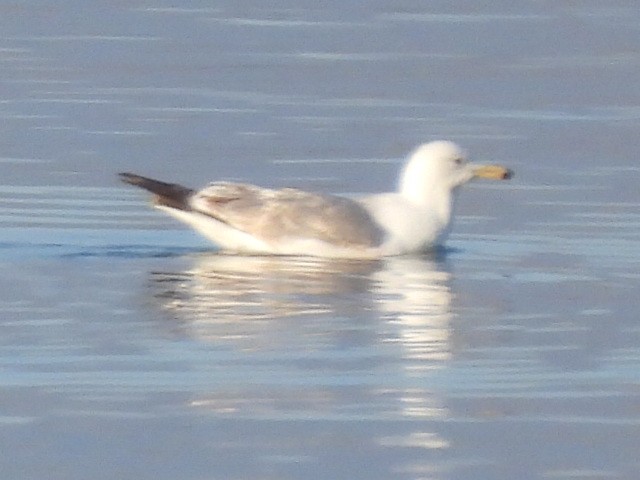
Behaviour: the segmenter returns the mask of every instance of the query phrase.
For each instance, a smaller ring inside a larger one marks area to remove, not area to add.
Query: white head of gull
[[[129,173],[119,174],[123,181],[146,189],[154,194],[154,206],[185,222],[223,249],[235,253],[290,255],[305,255],[342,258],[374,258],[426,251],[442,245],[449,233],[457,188],[474,178],[509,179],[512,171],[498,165],[476,165],[467,162],[465,152],[455,144],[446,140],[422,144],[412,153],[401,172],[397,191],[354,198],[308,192],[292,188],[269,189],[243,183],[215,182],[199,191]]]

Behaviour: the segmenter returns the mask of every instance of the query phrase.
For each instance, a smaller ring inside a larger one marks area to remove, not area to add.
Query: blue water
[[[102,3],[70,1],[0,4],[0,418],[0,478],[272,479],[636,479],[638,473],[640,356],[640,236],[637,153],[640,149],[638,11],[633,1],[605,5],[451,2],[282,2],[272,7],[253,1],[224,3],[188,2],[177,6],[155,1]],[[437,254],[366,262],[227,256],[150,207],[145,194],[117,183],[116,172],[133,171],[197,187],[211,180],[230,179],[350,194],[392,188],[403,156],[420,142],[441,138],[457,141],[470,151],[474,160],[502,163],[517,171],[511,183],[475,183],[462,192],[448,249]]]

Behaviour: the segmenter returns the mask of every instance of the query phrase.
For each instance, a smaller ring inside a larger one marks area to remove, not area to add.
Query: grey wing
[[[345,197],[317,194],[289,188],[276,190],[260,188],[252,185],[232,183],[216,183],[195,194],[192,203],[192,208],[227,224],[238,230],[242,231],[268,242],[272,242],[287,238],[308,239],[316,239],[332,244],[347,247],[375,247],[382,243],[384,232],[362,205]]]

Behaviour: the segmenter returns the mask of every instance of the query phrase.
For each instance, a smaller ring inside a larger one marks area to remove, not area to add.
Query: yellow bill
[[[504,180],[512,178],[513,174],[512,170],[509,169],[500,165],[480,165],[474,168],[474,177],[498,180]]]

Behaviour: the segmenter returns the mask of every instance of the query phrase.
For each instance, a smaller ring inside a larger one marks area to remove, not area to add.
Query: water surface
[[[70,0],[0,5],[0,270],[0,437],[2,478],[359,479],[635,479],[638,473],[640,356],[639,300],[640,266],[639,168],[638,11],[634,2],[564,4],[496,2],[483,8],[474,2],[393,2],[343,3],[282,2],[272,8],[253,1],[224,3],[188,2],[178,7],[153,0],[104,5]],[[150,209],[145,194],[118,184],[114,174],[125,169],[198,187],[213,179],[231,179],[349,194],[392,188],[403,156],[419,142],[441,138],[453,139],[468,148],[474,160],[502,162],[517,171],[511,183],[476,183],[462,192],[451,242],[442,254],[360,262],[221,255],[199,237]]]

